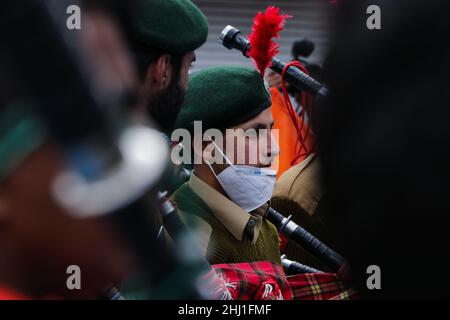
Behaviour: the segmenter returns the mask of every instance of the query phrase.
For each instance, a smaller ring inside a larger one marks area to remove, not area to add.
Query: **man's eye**
[[[250,129],[245,131],[245,135],[250,138],[252,138],[257,137],[258,133],[257,134],[257,130],[253,129]]]

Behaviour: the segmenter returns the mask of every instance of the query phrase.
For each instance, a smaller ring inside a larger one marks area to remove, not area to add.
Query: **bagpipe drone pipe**
[[[306,73],[295,67],[287,67],[287,63],[282,62],[279,58],[273,57],[269,66],[270,69],[281,75],[286,68],[285,75],[286,82],[294,86],[296,89],[305,91],[316,97],[324,97],[328,95],[328,88],[314,79]],[[241,52],[246,58],[250,58],[251,45],[250,40],[244,37],[238,29],[228,24],[223,30],[219,38],[219,42],[227,49],[235,49]]]

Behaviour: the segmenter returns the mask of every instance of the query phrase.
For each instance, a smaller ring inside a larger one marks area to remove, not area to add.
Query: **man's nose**
[[[268,146],[268,152],[267,156],[273,158],[279,155],[280,153],[280,147],[279,147],[277,135],[271,132],[270,134]]]

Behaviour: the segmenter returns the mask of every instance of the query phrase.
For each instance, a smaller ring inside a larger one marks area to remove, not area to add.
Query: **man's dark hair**
[[[164,54],[171,54],[171,62],[173,67],[172,76],[172,82],[178,83],[180,76],[181,69],[183,56],[179,54],[173,54],[167,53],[162,51],[142,44],[136,41],[132,42],[132,48],[135,61],[140,81],[144,81],[146,73],[149,66]]]

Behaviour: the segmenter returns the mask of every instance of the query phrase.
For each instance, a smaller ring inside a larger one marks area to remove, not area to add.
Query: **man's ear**
[[[169,86],[171,79],[172,70],[171,57],[169,54],[163,54],[155,61],[154,66],[154,78],[158,89],[165,89]]]
[[[169,54],[163,54],[158,58],[151,63],[147,68],[145,75],[145,86],[144,90],[147,92],[152,92],[162,90],[168,87],[170,83],[171,79],[172,70],[171,57]]]

